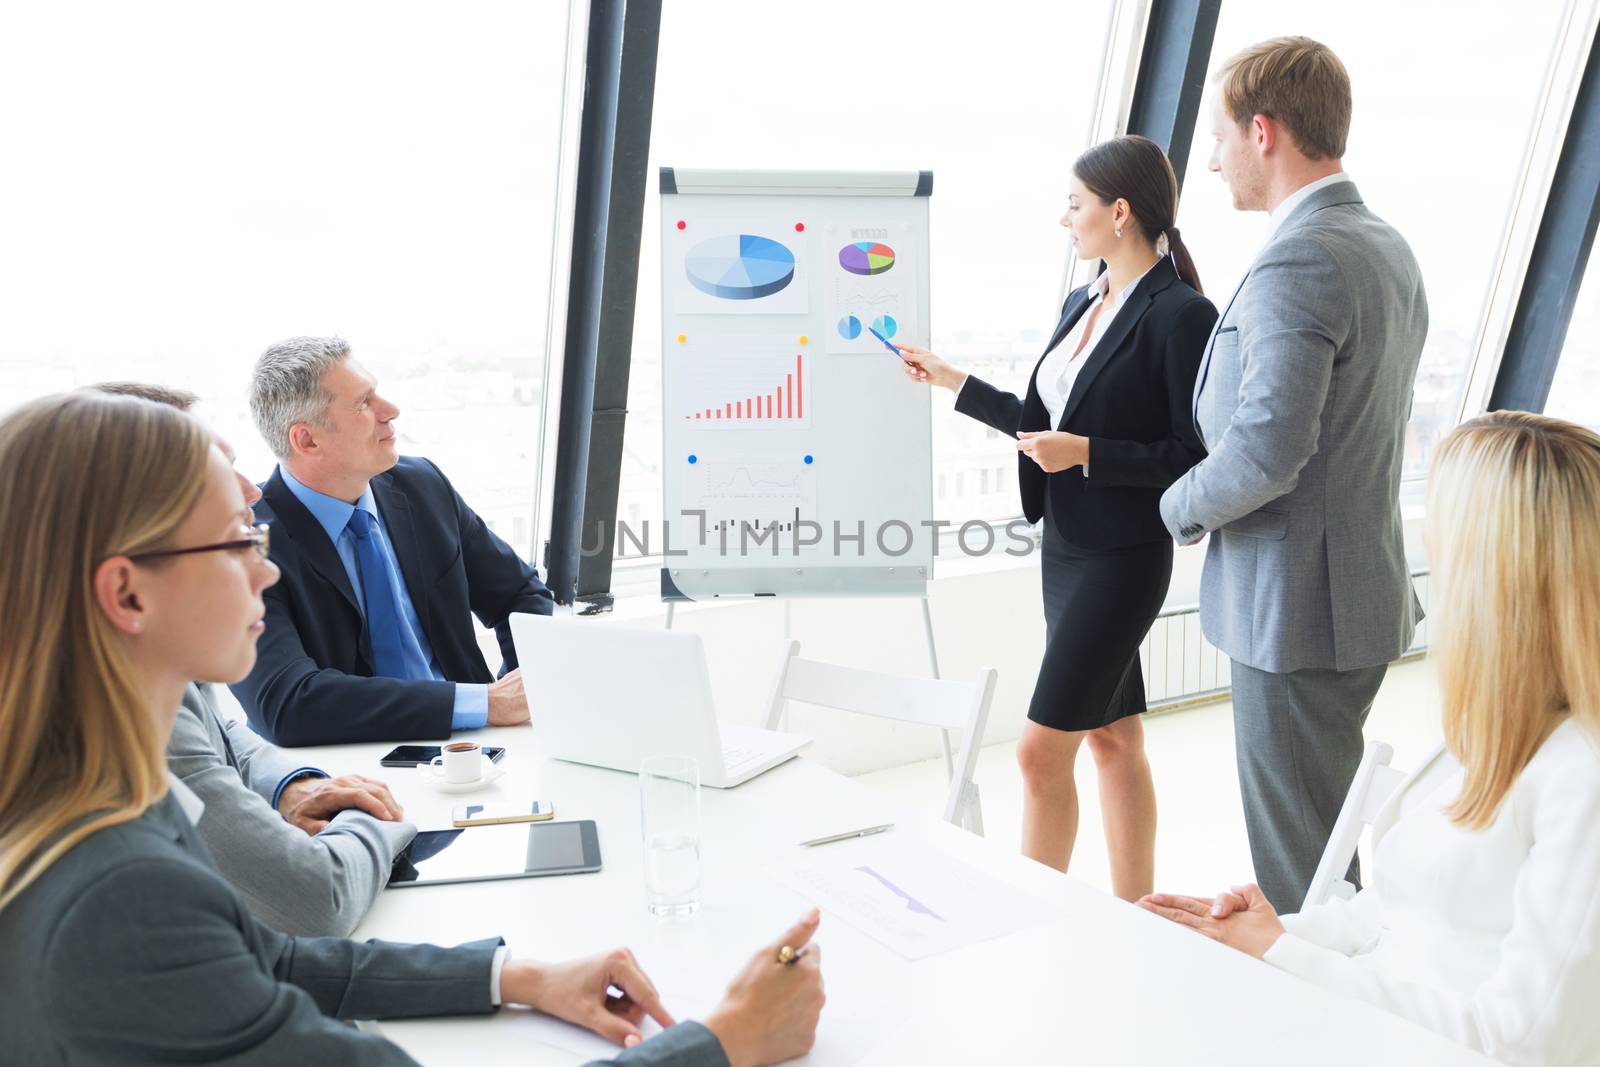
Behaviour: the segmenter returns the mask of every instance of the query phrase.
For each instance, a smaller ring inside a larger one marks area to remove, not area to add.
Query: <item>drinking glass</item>
[[[641,815],[647,908],[656,916],[680,916],[695,913],[700,901],[700,792],[698,763],[692,758],[673,756],[646,757],[640,767]]]

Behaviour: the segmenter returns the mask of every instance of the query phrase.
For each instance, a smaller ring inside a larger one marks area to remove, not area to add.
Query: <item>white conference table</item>
[[[1347,1067],[1351,1064],[1466,1065],[1492,1062],[1380,1010],[1335,996],[924,814],[907,810],[850,779],[798,758],[733,790],[702,789],[702,909],[689,919],[655,919],[644,908],[637,777],[548,759],[540,754],[533,727],[460,734],[505,747],[504,777],[468,797],[439,794],[410,769],[381,768],[377,760],[391,745],[348,745],[299,750],[308,765],[384,778],[420,829],[448,829],[452,806],[470,801],[549,799],[559,820],[597,821],[605,869],[596,874],[385,890],[355,936],[446,944],[502,935],[515,955],[562,960],[625,945],[633,950],[679,1018],[703,1014],[755,949],[773,940],[808,908],[810,902],[762,872],[771,863],[838,849],[870,850],[890,838],[938,849],[1048,902],[1046,924],[912,963],[825,912],[819,933],[828,1001],[814,1052],[800,1062],[833,1065],[1041,1063],[1184,1065]],[[424,1064],[568,1065],[585,1062],[586,1037],[527,1010],[505,1009],[491,1016],[395,1021],[372,1024]],[[797,841],[892,820],[897,827],[889,833],[805,851]]]

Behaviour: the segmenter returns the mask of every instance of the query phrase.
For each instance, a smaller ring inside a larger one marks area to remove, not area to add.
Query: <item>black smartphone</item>
[[[431,763],[433,759],[441,755],[441,745],[399,745],[380,759],[380,765],[386,767],[408,767]],[[481,751],[494,762],[498,762],[505,752],[505,747],[483,746]]]

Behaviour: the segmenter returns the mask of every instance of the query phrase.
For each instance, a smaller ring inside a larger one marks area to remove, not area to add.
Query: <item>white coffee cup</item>
[[[464,785],[479,781],[483,775],[483,758],[480,745],[472,740],[444,744],[440,756],[435,757],[429,766],[430,774],[436,778],[442,777],[447,783]]]

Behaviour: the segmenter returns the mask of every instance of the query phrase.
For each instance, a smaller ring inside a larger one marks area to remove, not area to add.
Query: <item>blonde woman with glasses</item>
[[[1600,1063],[1600,675],[1600,435],[1569,423],[1532,414],[1499,412],[1470,421],[1449,435],[1435,454],[1428,492],[1426,533],[1437,601],[1434,650],[1443,706],[1444,745],[1403,783],[1376,818],[1373,831],[1374,879],[1360,894],[1279,918],[1256,886],[1242,886],[1211,899],[1156,894],[1140,902],[1148,909],[1332,990],[1378,1005],[1507,1063],[1556,1066]]]
[[[234,682],[251,670],[264,615],[261,593],[278,578],[228,461],[203,426],[172,408],[131,398],[82,393],[27,404],[0,422],[0,710],[0,1058],[7,1063],[412,1064],[400,1048],[335,1020],[491,1012],[503,1002],[528,1005],[593,1030],[628,1048],[612,1063],[658,1067],[744,1067],[786,1060],[810,1048],[822,1003],[819,951],[813,943],[788,967],[779,948],[805,947],[819,921],[815,911],[754,956],[704,1023],[675,1024],[631,954],[622,949],[563,964],[510,958],[497,937],[453,948],[286,936],[261,924],[216,869],[193,825],[204,805],[166,770],[163,752],[188,681]],[[670,1029],[642,1044],[639,1026],[647,1014]]]

